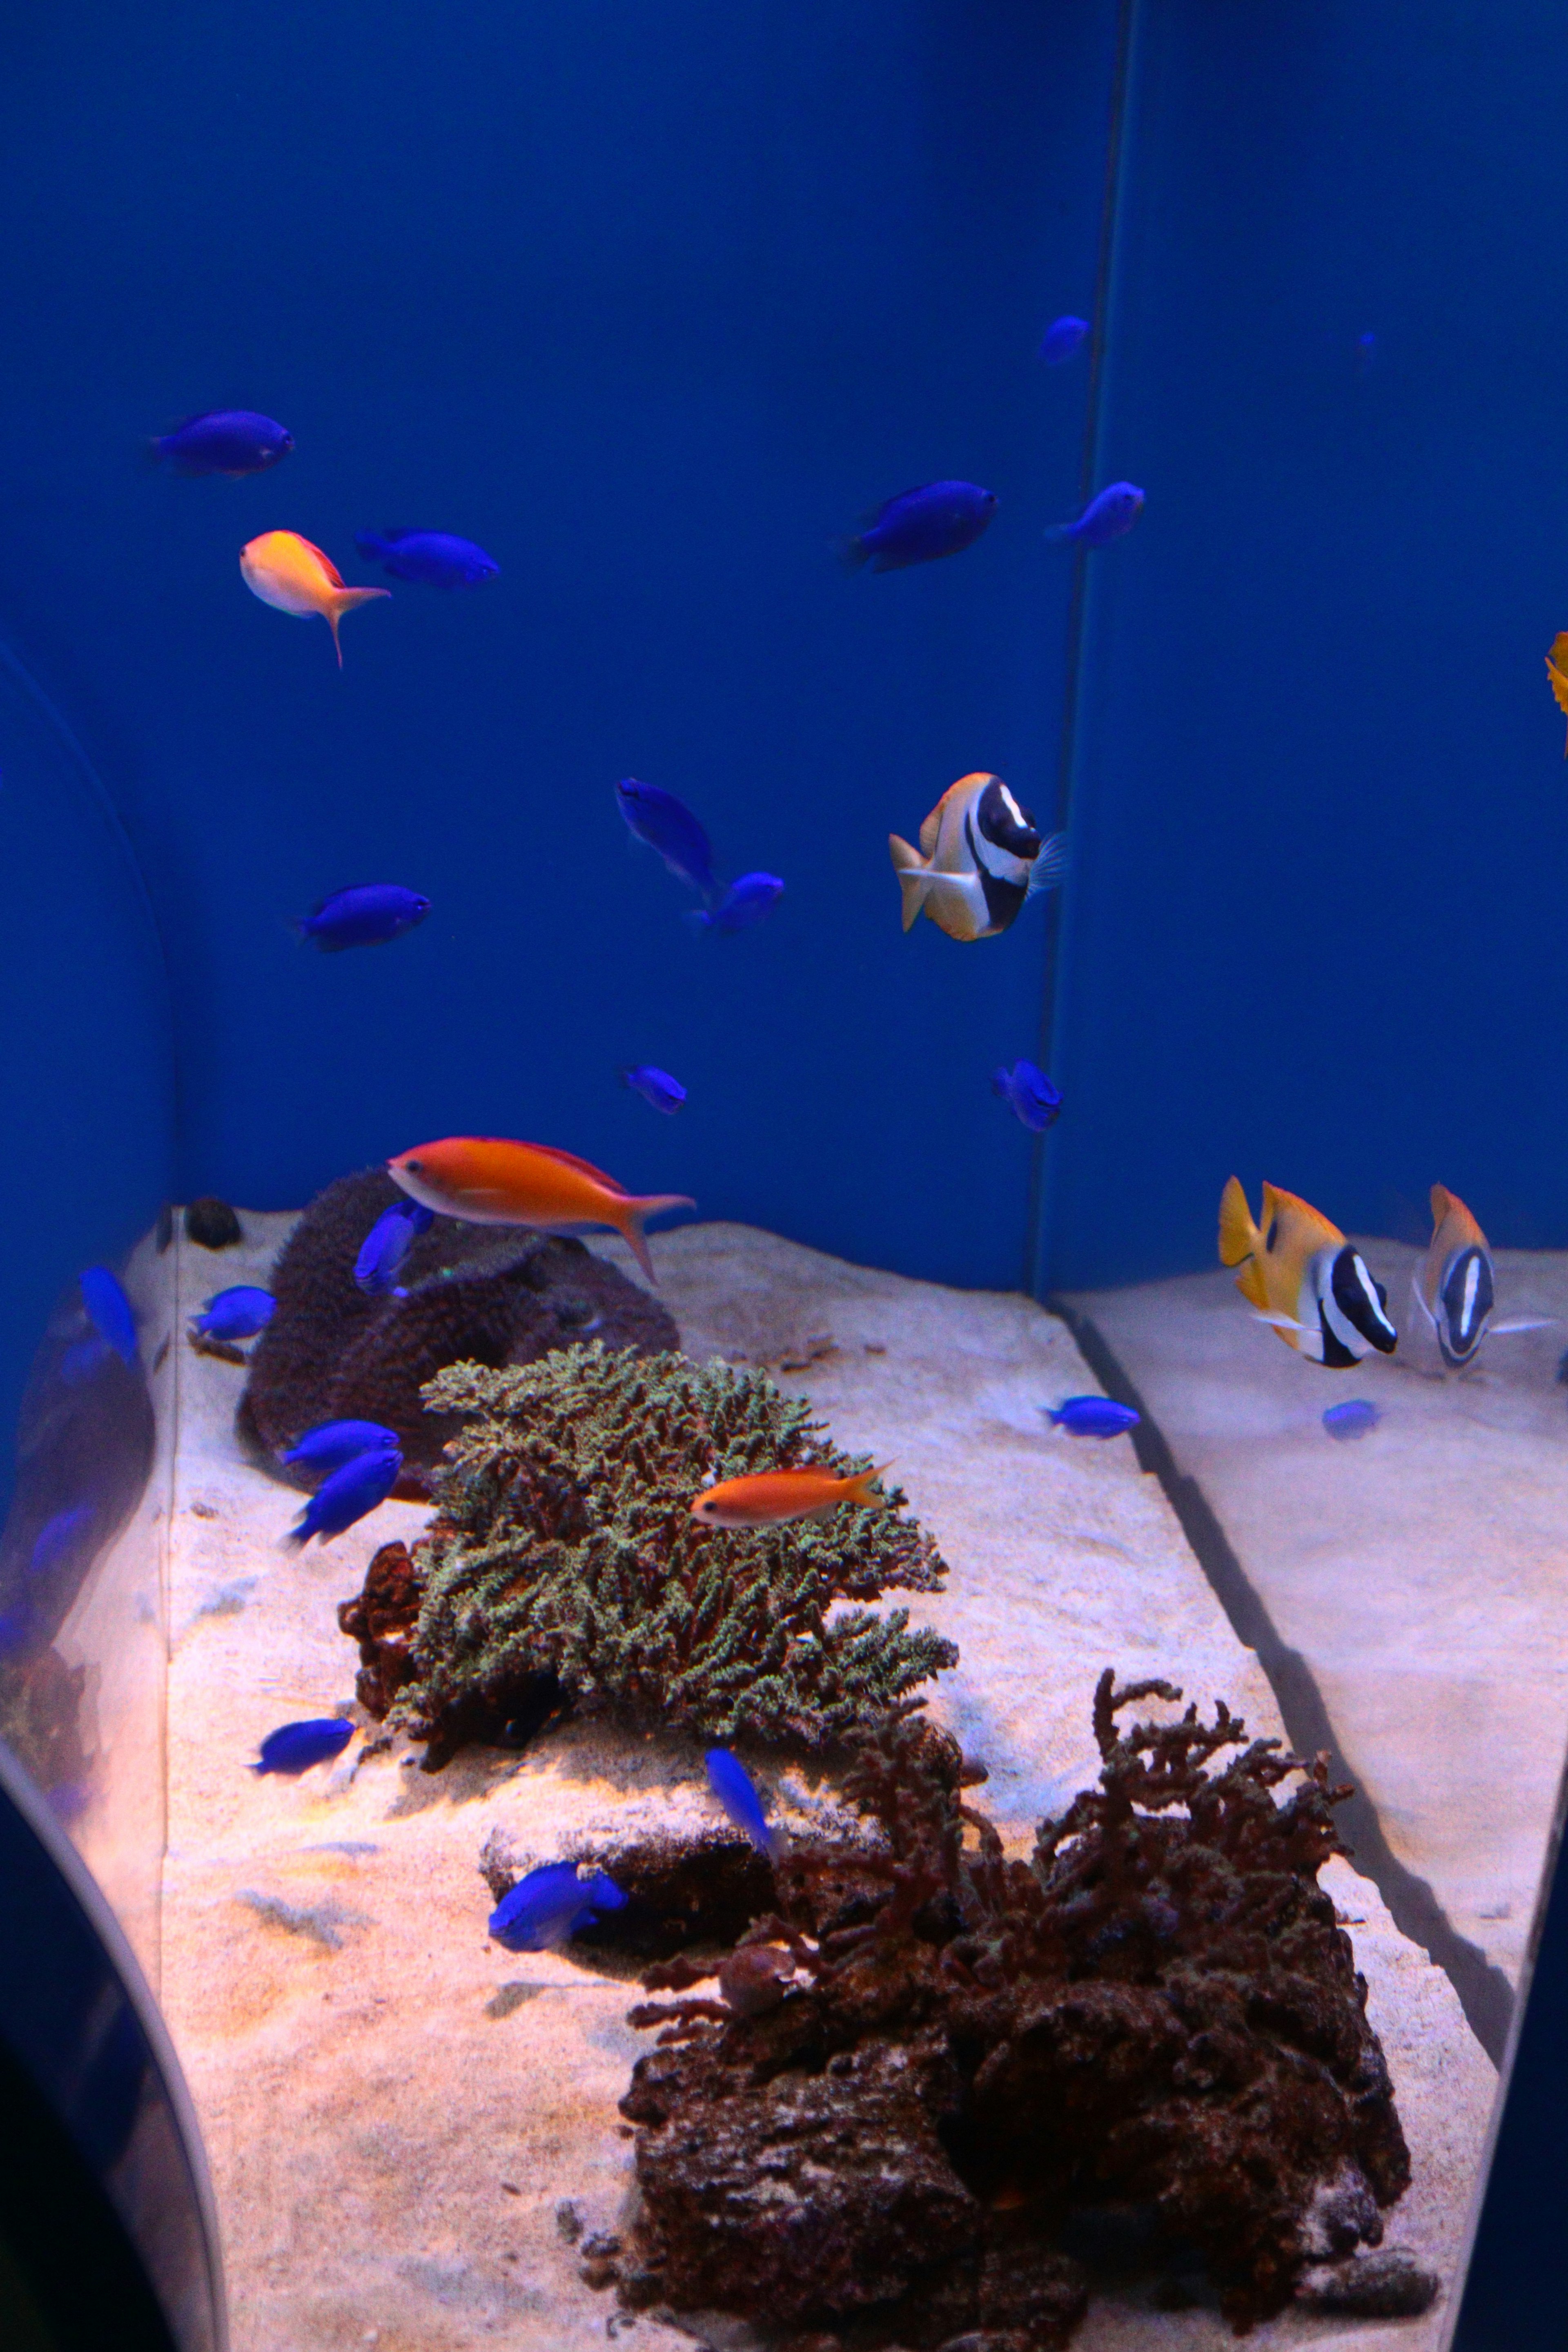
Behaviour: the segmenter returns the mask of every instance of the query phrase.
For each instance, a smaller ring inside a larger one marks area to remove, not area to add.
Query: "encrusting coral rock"
[[[582,1711],[608,1713],[631,1728],[686,1728],[720,1742],[750,1733],[820,1746],[873,1719],[958,1655],[943,1636],[861,1606],[890,1590],[936,1591],[946,1570],[929,1536],[890,1509],[843,1506],[826,1519],[741,1532],[706,1527],[689,1517],[691,1499],[711,1481],[813,1461],[841,1473],[865,1465],[834,1450],[805,1404],[786,1399],[764,1375],[664,1354],[648,1359],[592,1342],[511,1371],[457,1364],[426,1385],[426,1402],[447,1427],[458,1419],[436,1489],[437,1517],[411,1556],[420,1604],[391,1716],[443,1763],[465,1739],[490,1738],[537,1705],[539,1678],[549,1675]],[[367,1674],[381,1675],[370,1589],[340,1619],[361,1641]]]
[[[406,1296],[367,1297],[353,1278],[357,1252],[383,1212],[406,1198],[382,1169],[369,1169],[338,1179],[310,1202],[280,1255],[269,1282],[277,1307],[253,1352],[238,1417],[243,1433],[276,1458],[310,1428],[332,1419],[367,1419],[395,1429],[403,1442],[405,1484],[427,1494],[452,1426],[423,1410],[420,1390],[440,1369],[461,1360],[498,1367],[530,1362],[596,1333],[609,1345],[651,1352],[678,1348],[679,1333],[665,1307],[576,1240],[549,1237],[523,1228],[474,1225],[442,1217],[414,1242],[398,1277]]]
[[[1101,1783],[1041,1826],[1031,1859],[1007,1861],[991,1822],[962,1800],[963,1761],[953,1742],[905,1709],[860,1742],[845,1789],[881,1832],[871,1850],[798,1843],[775,1868],[781,1910],[755,1921],[742,1944],[792,1954],[795,1977],[782,2000],[758,2011],[702,1998],[643,2005],[631,2022],[666,2029],[637,2065],[622,2112],[635,2124],[642,2213],[617,2276],[625,2303],[732,2312],[784,2327],[829,2329],[876,2305],[878,2341],[988,2352],[1055,2352],[1084,2309],[1084,2278],[1058,2249],[1075,2208],[1144,2209],[1153,2247],[1178,2266],[1201,2260],[1238,2333],[1289,2304],[1308,2268],[1382,2239],[1381,2213],[1408,2185],[1409,2159],[1352,1948],[1315,1874],[1338,1845],[1324,1759],[1308,1768],[1266,1739],[1244,1747],[1244,1725],[1228,1714],[1117,1727],[1128,1706],[1181,1694],[1160,1681],[1117,1688],[1108,1670],[1095,1695]],[[648,1989],[684,1992],[702,1972],[679,1958],[644,1974]]]

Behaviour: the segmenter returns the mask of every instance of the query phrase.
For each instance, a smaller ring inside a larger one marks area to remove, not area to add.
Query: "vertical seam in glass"
[[[1127,152],[1126,129],[1139,0],[1118,0],[1116,38],[1108,117],[1106,153],[1079,482],[1080,512],[1094,494],[1101,446],[1110,322],[1118,272],[1119,237]],[[1052,832],[1070,834],[1089,578],[1089,551],[1079,544],[1073,549],[1073,581],[1067,634],[1062,713]],[[1039,1055],[1044,1066],[1055,1073],[1059,1058],[1068,898],[1072,881],[1071,869],[1047,910],[1047,939],[1039,1020]],[[1039,1299],[1054,1286],[1049,1265],[1047,1136],[1037,1139],[1032,1156],[1026,1240],[1025,1288]]]

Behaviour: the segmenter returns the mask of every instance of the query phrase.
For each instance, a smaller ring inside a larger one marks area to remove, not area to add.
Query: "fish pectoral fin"
[[[1426,1300],[1421,1286],[1420,1269],[1418,1265],[1412,1272],[1411,1290],[1413,1300],[1432,1328],[1436,1329],[1436,1318]]]
[[[1068,845],[1066,833],[1060,833],[1047,838],[1031,866],[1025,903],[1053,889],[1063,878],[1068,866]]]
[[[1560,1322],[1562,1318],[1546,1315],[1545,1317],[1512,1318],[1503,1320],[1490,1322],[1488,1327],[1489,1336],[1505,1336],[1549,1328]]]

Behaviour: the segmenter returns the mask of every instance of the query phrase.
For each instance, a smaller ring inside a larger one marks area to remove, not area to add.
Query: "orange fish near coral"
[[[243,578],[256,597],[275,608],[299,617],[324,617],[331,631],[340,669],[343,664],[338,625],[342,614],[368,601],[391,594],[381,587],[348,588],[326,553],[296,532],[275,530],[257,537],[242,549],[239,560]]]
[[[1545,658],[1550,688],[1560,709],[1568,715],[1568,631],[1556,635]],[[1565,740],[1564,757],[1568,760],[1568,740]]]
[[[843,1477],[818,1466],[803,1466],[746,1475],[708,1487],[690,1506],[690,1516],[705,1525],[737,1529],[759,1528],[805,1518],[824,1517],[844,1502],[873,1507],[886,1501],[870,1491],[889,1463],[863,1473]]]
[[[634,1196],[586,1160],[553,1148],[500,1139],[458,1137],[417,1147],[387,1162],[388,1172],[404,1192],[435,1213],[470,1223],[525,1225],[546,1231],[569,1232],[586,1227],[613,1227],[626,1240],[648,1280],[656,1279],[642,1225],[647,1217],[674,1208],[696,1206],[687,1195]]]

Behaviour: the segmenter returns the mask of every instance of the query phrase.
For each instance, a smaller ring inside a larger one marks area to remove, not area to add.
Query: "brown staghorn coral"
[[[548,1237],[523,1228],[472,1225],[442,1217],[413,1244],[398,1279],[407,1296],[368,1297],[353,1282],[358,1249],[382,1213],[406,1198],[382,1169],[367,1169],[333,1181],[310,1204],[286,1244],[269,1278],[277,1309],[252,1352],[238,1418],[243,1433],[276,1458],[310,1427],[332,1419],[363,1418],[395,1428],[404,1443],[405,1480],[416,1492],[429,1492],[452,1426],[423,1410],[420,1389],[447,1364],[471,1360],[496,1367],[528,1362],[597,1331],[611,1345],[652,1352],[679,1347],[679,1332],[666,1308],[577,1240]]]
[[[705,1998],[644,2005],[632,2022],[664,2025],[659,2045],[638,2062],[622,2110],[637,2127],[637,2167],[643,2200],[635,2254],[620,2267],[623,2299],[759,2315],[803,2329],[837,2327],[874,2302],[880,2338],[920,2347],[973,2336],[974,2352],[1053,2352],[1083,2308],[1058,2244],[1076,2208],[1141,2208],[1164,2259],[1202,2263],[1238,2333],[1288,2304],[1309,2267],[1382,2239],[1381,2213],[1408,2185],[1409,2160],[1351,1947],[1315,1874],[1338,1846],[1324,1760],[1306,1767],[1227,1714],[1118,1727],[1129,1706],[1181,1695],[1161,1681],[1117,1688],[1108,1670],[1093,1706],[1101,1782],[1042,1827],[1030,1860],[1007,1860],[992,1824],[963,1800],[956,1747],[905,1711],[861,1740],[845,1788],[881,1832],[873,1850],[797,1848],[776,1870],[782,1908],[748,1930],[775,1977],[787,1950],[795,1974],[782,2000],[751,2014]],[[649,1990],[686,1990],[696,1972],[678,1960],[644,1977]],[[906,2210],[889,2189],[907,2162],[914,2206]]]
[[[844,1506],[826,1519],[738,1533],[692,1521],[689,1502],[710,1481],[813,1460],[842,1472],[861,1465],[831,1447],[806,1405],[784,1397],[765,1376],[667,1354],[647,1359],[592,1343],[504,1373],[468,1363],[445,1370],[424,1391],[432,1412],[459,1423],[437,1487],[437,1516],[412,1556],[420,1604],[391,1712],[441,1763],[466,1739],[489,1737],[535,1706],[541,1677],[552,1676],[581,1711],[610,1713],[630,1727],[680,1727],[724,1742],[748,1732],[820,1746],[870,1720],[956,1657],[955,1646],[933,1632],[861,1606],[890,1590],[936,1591],[946,1570],[929,1537],[894,1511]],[[386,1632],[369,1591],[340,1620],[362,1640],[366,1673],[379,1677]]]

